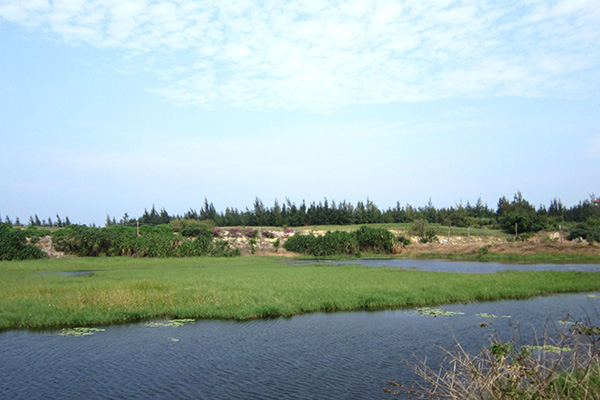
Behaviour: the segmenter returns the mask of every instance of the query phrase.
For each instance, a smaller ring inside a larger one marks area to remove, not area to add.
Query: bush
[[[401,235],[396,238],[396,240],[397,242],[403,244],[401,245],[406,246],[410,244],[411,243],[410,239],[407,238]]]
[[[358,245],[360,251],[366,251],[378,253],[391,253],[396,240],[391,232],[384,228],[375,228],[363,226],[355,232]]]
[[[0,223],[0,261],[7,260],[20,260],[44,258],[45,254],[42,250],[35,246],[27,243],[27,238],[26,234],[23,230],[14,228],[10,225],[6,223]]]
[[[523,215],[515,213],[508,213],[499,217],[498,221],[501,227],[505,232],[510,233],[515,233],[515,225],[516,223],[517,233],[532,232],[536,232],[540,231],[544,229],[544,225],[540,219],[537,215]]]
[[[591,226],[587,224],[577,224],[570,232],[567,238],[569,240],[574,240],[579,238],[584,239],[591,243],[594,242],[600,242],[600,227],[596,226],[595,225]]]
[[[261,232],[261,233],[263,237],[271,239],[275,238],[275,234],[273,232],[266,230],[265,230]]]
[[[28,238],[38,238],[51,235],[51,231],[49,229],[31,226],[26,227],[23,231]]]
[[[487,255],[489,252],[489,246],[485,245],[487,246],[480,247],[478,250],[478,255],[481,257]]]
[[[396,240],[392,233],[383,228],[374,228],[363,226],[358,230],[353,232],[339,231],[329,231],[323,236],[306,235],[296,234],[288,239],[283,246],[286,250],[304,254],[309,254],[320,257],[342,254],[357,254],[362,251],[381,253],[391,253]]]
[[[231,228],[229,231],[229,236],[232,237],[236,238],[241,236],[241,230],[238,228]]]
[[[185,226],[181,231],[182,236],[191,237],[196,237],[201,235],[205,236],[211,235],[209,236],[214,237],[213,228],[211,225],[201,221],[193,221]]]
[[[248,238],[257,238],[259,233],[258,229],[250,228],[246,228],[244,231],[244,236]]]
[[[300,253],[305,254],[311,254],[313,250],[316,243],[316,237],[312,234],[304,235],[297,233],[286,240],[283,246],[285,250],[292,252]]]
[[[437,239],[436,233],[434,229],[429,227],[428,223],[423,220],[415,220],[412,225],[410,230],[412,234],[418,237],[420,243],[426,243],[436,241]]]
[[[358,242],[354,233],[342,231],[328,231],[325,235],[316,237],[316,239],[311,254],[315,256],[328,256],[340,254],[356,254],[359,250]]]

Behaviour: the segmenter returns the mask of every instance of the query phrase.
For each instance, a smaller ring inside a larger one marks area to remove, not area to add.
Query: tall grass
[[[413,367],[421,379],[408,386],[395,382],[390,382],[383,392],[394,394],[407,394],[414,398],[430,399],[469,400],[535,399],[558,400],[568,399],[579,400],[600,400],[600,327],[594,325],[590,317],[585,321],[569,321],[559,330],[555,327],[547,326],[542,335],[532,344],[524,344],[518,334],[509,342],[502,342],[496,334],[489,346],[476,354],[470,354],[458,343],[453,350],[445,350],[446,360],[439,369],[431,369],[424,360]]]
[[[245,258],[228,258],[140,259],[116,257],[107,258],[50,259],[0,263],[0,328],[35,328],[106,324],[140,320],[163,316],[226,319],[244,319],[293,315],[307,312],[428,306],[447,303],[527,298],[533,296],[565,292],[600,291],[600,274],[577,272],[509,272],[490,274],[458,274],[352,266],[300,265],[286,264],[278,258],[261,257]],[[57,272],[79,270],[95,271],[92,275],[82,276],[63,275]]]

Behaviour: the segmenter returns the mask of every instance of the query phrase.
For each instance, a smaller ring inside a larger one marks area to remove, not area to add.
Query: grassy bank
[[[297,265],[285,264],[281,259],[268,257],[218,258],[162,259],[108,258],[51,259],[0,263],[0,328],[39,328],[119,323],[165,316],[177,317],[241,319],[293,315],[307,312],[408,307],[483,300],[516,299],[553,293],[593,291],[600,291],[600,274],[576,272],[511,272],[492,274],[458,274],[350,266]],[[79,270],[95,271],[92,275],[76,276],[58,273]]]

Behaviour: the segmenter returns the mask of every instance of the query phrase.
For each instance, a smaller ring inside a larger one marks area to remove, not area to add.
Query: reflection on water
[[[569,314],[579,318],[593,316],[597,324],[600,299],[580,294],[569,294],[522,301],[505,301],[442,306],[444,311],[465,313],[436,317],[413,310],[401,310],[372,312],[318,313],[287,318],[241,322],[227,321],[199,321],[178,326],[161,326],[141,324],[108,327],[90,336],[61,336],[54,332],[38,333],[11,331],[0,334],[0,399],[112,399],[116,398],[139,399],[337,399],[390,398],[381,391],[388,380],[409,381],[413,378],[410,367],[404,362],[427,357],[431,366],[440,362],[439,346],[450,348],[458,339],[467,350],[474,352],[486,345],[495,327],[507,341],[515,333],[511,325],[519,321],[525,338],[532,338],[531,325],[540,329],[549,321],[557,321]],[[478,314],[493,314],[504,318],[490,319]],[[494,323],[482,328],[480,323]]]
[[[327,265],[346,265],[350,264],[374,267],[384,267],[410,269],[416,269],[428,271],[470,273],[490,273],[509,270],[524,271],[573,271],[596,272],[600,272],[600,264],[512,264],[488,262],[461,261],[439,260],[399,259],[356,259],[358,260],[334,261],[315,261],[311,260],[303,261],[289,261],[292,263],[311,264],[318,263],[323,263]]]

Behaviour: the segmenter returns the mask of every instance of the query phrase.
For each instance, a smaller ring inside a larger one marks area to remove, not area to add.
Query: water
[[[244,399],[366,399],[391,398],[381,390],[389,380],[409,382],[413,379],[412,370],[405,362],[428,357],[428,363],[433,366],[440,363],[440,346],[451,348],[456,340],[473,353],[487,344],[495,326],[506,341],[512,337],[515,329],[509,326],[519,321],[526,340],[532,336],[531,324],[540,329],[549,321],[558,321],[570,313],[579,318],[593,316],[595,323],[600,323],[596,310],[600,310],[600,299],[580,294],[568,294],[521,301],[505,301],[451,305],[440,307],[447,311],[462,311],[465,315],[434,317],[420,314],[415,310],[401,310],[370,312],[318,313],[293,317],[243,322],[225,321],[199,321],[179,327],[150,327],[140,324],[105,327],[105,331],[83,337],[63,337],[54,332],[9,331],[0,334],[0,398],[5,399]],[[510,318],[488,319],[475,315],[479,313],[510,315]],[[486,322],[493,322],[494,326],[479,327]]]
[[[319,262],[331,265],[343,265],[354,264],[372,267],[384,267],[408,269],[416,269],[428,271],[468,273],[491,273],[509,270],[524,271],[571,271],[600,272],[600,264],[511,264],[487,262],[436,260],[391,259],[359,259],[357,260],[333,261],[289,261],[293,263],[312,264]]]
[[[35,276],[44,276],[57,275],[78,276],[93,276],[96,271],[94,270],[79,270],[77,271],[64,271],[45,273],[38,274]]]

